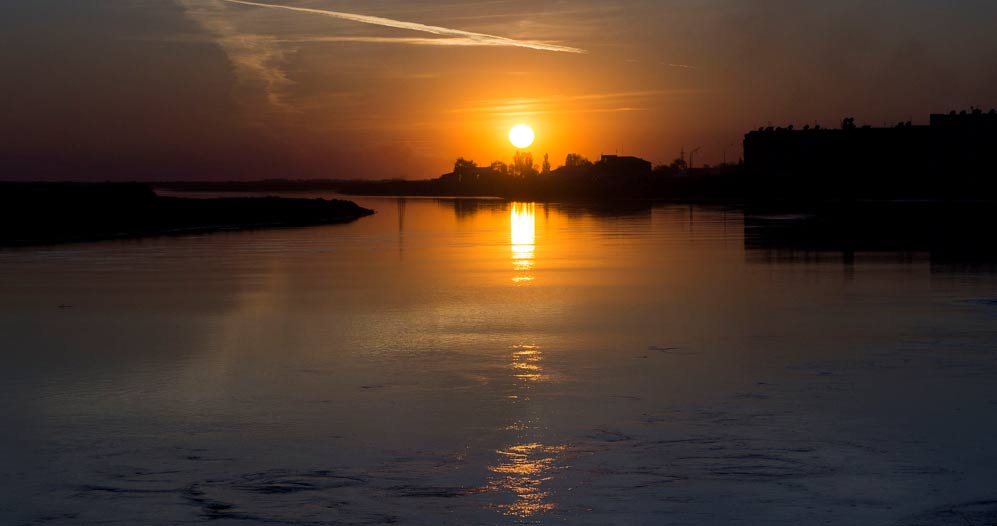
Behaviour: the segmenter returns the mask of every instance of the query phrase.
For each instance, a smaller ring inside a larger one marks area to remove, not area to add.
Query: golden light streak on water
[[[497,476],[489,483],[489,490],[509,494],[514,498],[511,502],[498,504],[498,508],[509,517],[530,518],[550,511],[558,507],[545,487],[559,468],[559,456],[566,450],[566,446],[551,446],[541,442],[536,422],[527,423],[519,421],[505,429],[518,431],[521,441],[496,452],[500,462],[487,468]],[[517,390],[528,391],[532,383],[549,381],[543,370],[543,353],[537,345],[517,345],[512,347],[512,361],[510,365],[514,377],[519,380]],[[516,397],[528,404],[529,396]]]
[[[530,271],[534,268],[536,247],[535,222],[535,203],[513,203],[510,212],[511,248],[513,267],[517,273],[512,281],[519,283],[533,281],[534,277]]]

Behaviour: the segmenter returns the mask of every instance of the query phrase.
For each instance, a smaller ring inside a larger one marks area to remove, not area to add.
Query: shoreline
[[[812,186],[812,179],[756,175],[739,170],[729,169],[723,172],[706,172],[677,176],[652,175],[645,177],[601,177],[586,179],[574,179],[562,177],[540,177],[484,182],[461,182],[437,179],[397,180],[316,179],[312,180],[272,179],[249,181],[166,181],[150,183],[156,189],[190,194],[205,193],[330,192],[350,197],[473,198],[544,202],[594,202],[605,203],[641,201],[682,204],[713,204],[743,206],[811,207],[832,205],[836,203],[903,203],[914,202],[948,204],[987,202],[997,203],[997,193],[989,187],[884,188],[847,182],[837,185]]]
[[[328,225],[347,223],[376,213],[347,200],[335,200],[275,197],[234,197],[202,198],[166,197],[157,195],[150,186],[136,183],[1,183],[0,188],[0,247],[19,247],[211,233],[215,232]]]

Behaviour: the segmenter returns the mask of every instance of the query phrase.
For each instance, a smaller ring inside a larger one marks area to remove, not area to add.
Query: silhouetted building
[[[638,157],[611,155],[603,155],[598,163],[596,163],[596,168],[599,175],[614,177],[629,177],[627,176],[641,177],[650,175],[652,171],[652,163]]]
[[[902,123],[890,128],[856,127],[853,119],[844,119],[841,129],[803,128],[763,128],[746,134],[744,140],[744,164],[751,174],[764,177],[797,176],[793,183],[825,196],[878,197],[964,196],[997,188],[994,182],[997,172],[997,112],[974,111],[932,116],[928,126]]]

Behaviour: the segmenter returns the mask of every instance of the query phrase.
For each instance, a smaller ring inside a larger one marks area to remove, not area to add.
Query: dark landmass
[[[821,252],[839,252],[846,263],[854,261],[856,253],[884,252],[928,254],[934,268],[997,266],[997,246],[991,240],[997,225],[997,110],[973,110],[931,115],[928,126],[903,122],[891,127],[857,126],[852,118],[845,118],[838,129],[823,129],[819,126],[761,128],[744,135],[744,176],[751,180],[745,199],[745,246],[784,260]]]
[[[153,183],[156,188],[181,192],[286,192],[327,191],[356,196],[465,197],[499,198],[513,200],[546,201],[583,201],[650,200],[681,202],[743,202],[750,179],[742,176],[738,167],[732,165],[708,170],[698,169],[682,175],[663,174],[658,171],[624,177],[592,171],[575,177],[549,176],[516,177],[505,175],[479,178],[473,182],[443,178],[420,180],[298,180],[278,179],[251,181],[197,182],[165,182]]]
[[[744,202],[750,179],[742,176],[734,166],[727,168],[674,175],[653,171],[646,173],[623,176],[594,170],[574,176],[553,175],[528,177],[520,179],[498,177],[471,182],[440,179],[425,181],[346,181],[336,184],[337,192],[349,195],[402,195],[476,197],[496,197],[513,200],[548,201],[606,201],[649,200],[675,202]]]
[[[304,226],[347,222],[374,213],[349,201],[316,199],[291,199],[277,197],[197,199],[157,196],[151,186],[134,183],[86,184],[82,183],[0,183],[0,246],[42,244],[254,228]]]
[[[964,200],[997,199],[997,110],[975,110],[931,115],[929,125],[916,125],[906,122],[890,127],[857,126],[852,118],[845,118],[838,129],[828,129],[818,126],[761,128],[744,135],[744,149],[746,175],[759,181],[761,185],[753,185],[754,197],[777,197],[786,200],[829,201],[866,200]]]

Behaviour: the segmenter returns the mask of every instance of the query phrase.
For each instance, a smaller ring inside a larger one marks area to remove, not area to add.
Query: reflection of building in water
[[[518,274],[512,280],[518,282],[532,281],[533,277],[528,272],[533,268],[535,256],[535,203],[513,203],[510,214],[511,246],[513,265]]]
[[[822,206],[816,213],[784,216],[774,215],[763,207],[751,207],[746,210],[743,222],[743,243],[748,261],[753,263],[804,264],[839,262],[843,264],[847,276],[865,262],[893,260],[904,264],[927,263],[932,272],[978,272],[997,267],[997,244],[980,242],[989,238],[997,227],[997,219],[989,202],[896,201],[892,202],[856,202]]]
[[[543,444],[536,432],[539,427],[533,422],[518,421],[506,429],[518,432],[519,440],[512,445],[496,452],[499,456],[498,464],[488,469],[497,476],[489,485],[491,490],[511,494],[513,501],[497,505],[506,515],[522,518],[532,517],[549,511],[557,507],[545,487],[557,469],[558,456],[565,451],[566,446],[552,446]],[[517,383],[515,399],[517,403],[528,403],[530,399],[525,393],[538,382],[548,381],[542,367],[543,355],[538,346],[528,345],[513,346],[511,367]]]

